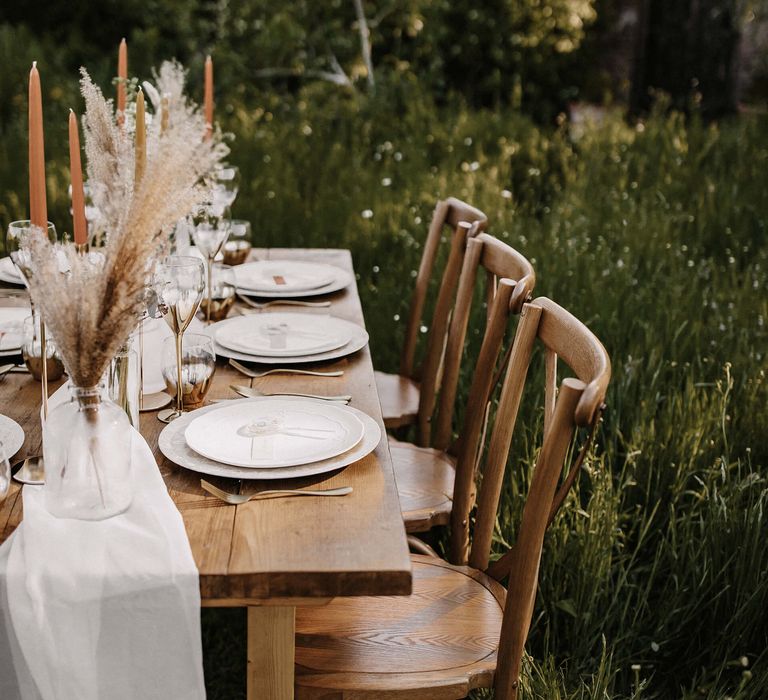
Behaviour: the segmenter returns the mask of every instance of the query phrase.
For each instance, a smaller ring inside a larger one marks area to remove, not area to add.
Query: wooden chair
[[[488,404],[497,372],[496,368],[511,316],[519,314],[535,283],[535,273],[528,260],[508,245],[486,233],[481,233],[468,241],[447,341],[441,386],[433,432],[429,421],[422,433],[432,437],[433,449],[391,439],[390,446],[403,516],[407,532],[424,532],[436,526],[449,524],[452,510],[457,458],[474,476],[475,458],[479,442],[482,438]],[[464,424],[458,442],[451,445],[455,400],[464,347],[477,280],[483,270],[486,278],[487,319],[482,345],[474,368]]]
[[[558,485],[576,426],[591,426],[590,437],[600,416],[610,373],[610,361],[601,343],[581,322],[549,299],[541,298],[524,305],[505,375],[485,461],[471,548],[465,545],[470,512],[456,513],[457,508],[473,499],[457,497],[454,508],[458,539],[451,552],[461,560],[468,555],[468,565],[453,565],[434,557],[413,554],[413,594],[409,597],[369,597],[336,599],[326,606],[298,609],[296,621],[296,689],[298,699],[346,700],[385,699],[433,700],[463,698],[475,687],[494,688],[496,700],[516,700],[522,655],[533,612],[544,534],[579,470],[589,439],[559,489]],[[559,355],[577,376],[563,380],[556,397],[547,389],[547,424],[518,527],[515,545],[498,560],[490,564],[491,541],[512,435],[533,348],[538,337],[554,365]],[[507,591],[500,583],[508,578]]]
[[[394,429],[418,423],[424,427],[431,413],[439,381],[439,374],[449,320],[468,238],[485,229],[488,219],[483,212],[458,199],[452,197],[437,203],[428,232],[412,298],[398,375],[376,372],[375,377],[386,429]],[[427,339],[427,345],[423,361],[417,369],[415,360],[416,351],[428,289],[445,226],[452,230],[449,253],[438,292]]]

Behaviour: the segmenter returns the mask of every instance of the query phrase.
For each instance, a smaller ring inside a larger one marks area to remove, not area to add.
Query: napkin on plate
[[[150,449],[139,433],[133,430],[132,452],[134,495],[132,506],[124,513],[107,520],[95,522],[53,518],[44,507],[44,486],[26,486],[23,490],[24,520],[0,549],[0,697],[4,700],[117,700],[182,698],[196,700],[205,698],[201,651],[199,579],[181,516],[169,496]]]

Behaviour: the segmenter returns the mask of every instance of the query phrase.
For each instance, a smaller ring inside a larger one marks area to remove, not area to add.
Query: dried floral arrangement
[[[52,244],[43,236],[32,235],[24,242],[31,260],[30,294],[54,337],[68,374],[77,386],[96,386],[110,361],[135,327],[143,309],[146,281],[155,264],[168,250],[170,233],[175,223],[204,201],[209,193],[205,181],[229,152],[218,130],[211,139],[205,139],[205,118],[196,106],[183,95],[185,72],[178,63],[165,62],[156,76],[159,89],[148,91],[157,115],[163,95],[167,95],[168,120],[155,118],[148,126],[146,168],[141,182],[134,182],[134,141],[131,129],[118,127],[114,107],[83,69],[81,87],[87,109],[83,119],[88,177],[95,205],[100,209],[105,246],[85,255],[78,253],[73,244]],[[70,273],[60,273],[59,250],[66,256]]]

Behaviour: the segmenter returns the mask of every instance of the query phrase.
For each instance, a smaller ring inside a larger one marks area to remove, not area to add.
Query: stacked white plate
[[[9,284],[23,285],[23,281],[10,257],[0,258],[0,281]]]
[[[0,438],[6,458],[11,459],[23,445],[25,439],[25,435],[23,429],[18,423],[7,416],[0,414]]]
[[[207,330],[213,336],[217,355],[245,361],[269,364],[289,364],[315,362],[341,358],[359,350],[368,343],[368,334],[364,329],[353,323],[330,315],[309,313],[269,312],[231,318],[211,325]]]
[[[323,295],[343,289],[353,282],[353,278],[350,273],[340,268],[324,263],[281,260],[270,260],[245,263],[234,268],[236,283],[239,292],[246,295],[273,298],[291,298]]]
[[[20,354],[23,341],[23,320],[31,315],[31,311],[29,307],[0,307],[0,357],[6,357]]]
[[[164,455],[176,464],[200,473],[243,479],[279,479],[303,477],[336,470],[355,462],[373,451],[382,439],[378,423],[361,411],[342,404],[293,397],[265,397],[221,402],[184,415],[166,426],[160,435],[159,446]]]

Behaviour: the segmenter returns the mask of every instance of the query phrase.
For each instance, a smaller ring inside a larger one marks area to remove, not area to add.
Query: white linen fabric
[[[171,700],[205,699],[201,648],[199,578],[181,516],[169,496],[153,456],[145,440],[134,429],[132,444],[134,498],[129,510],[108,520],[93,522],[53,518],[44,507],[44,486],[25,486],[23,490],[24,517],[22,523],[0,549],[0,699],[5,700]]]

